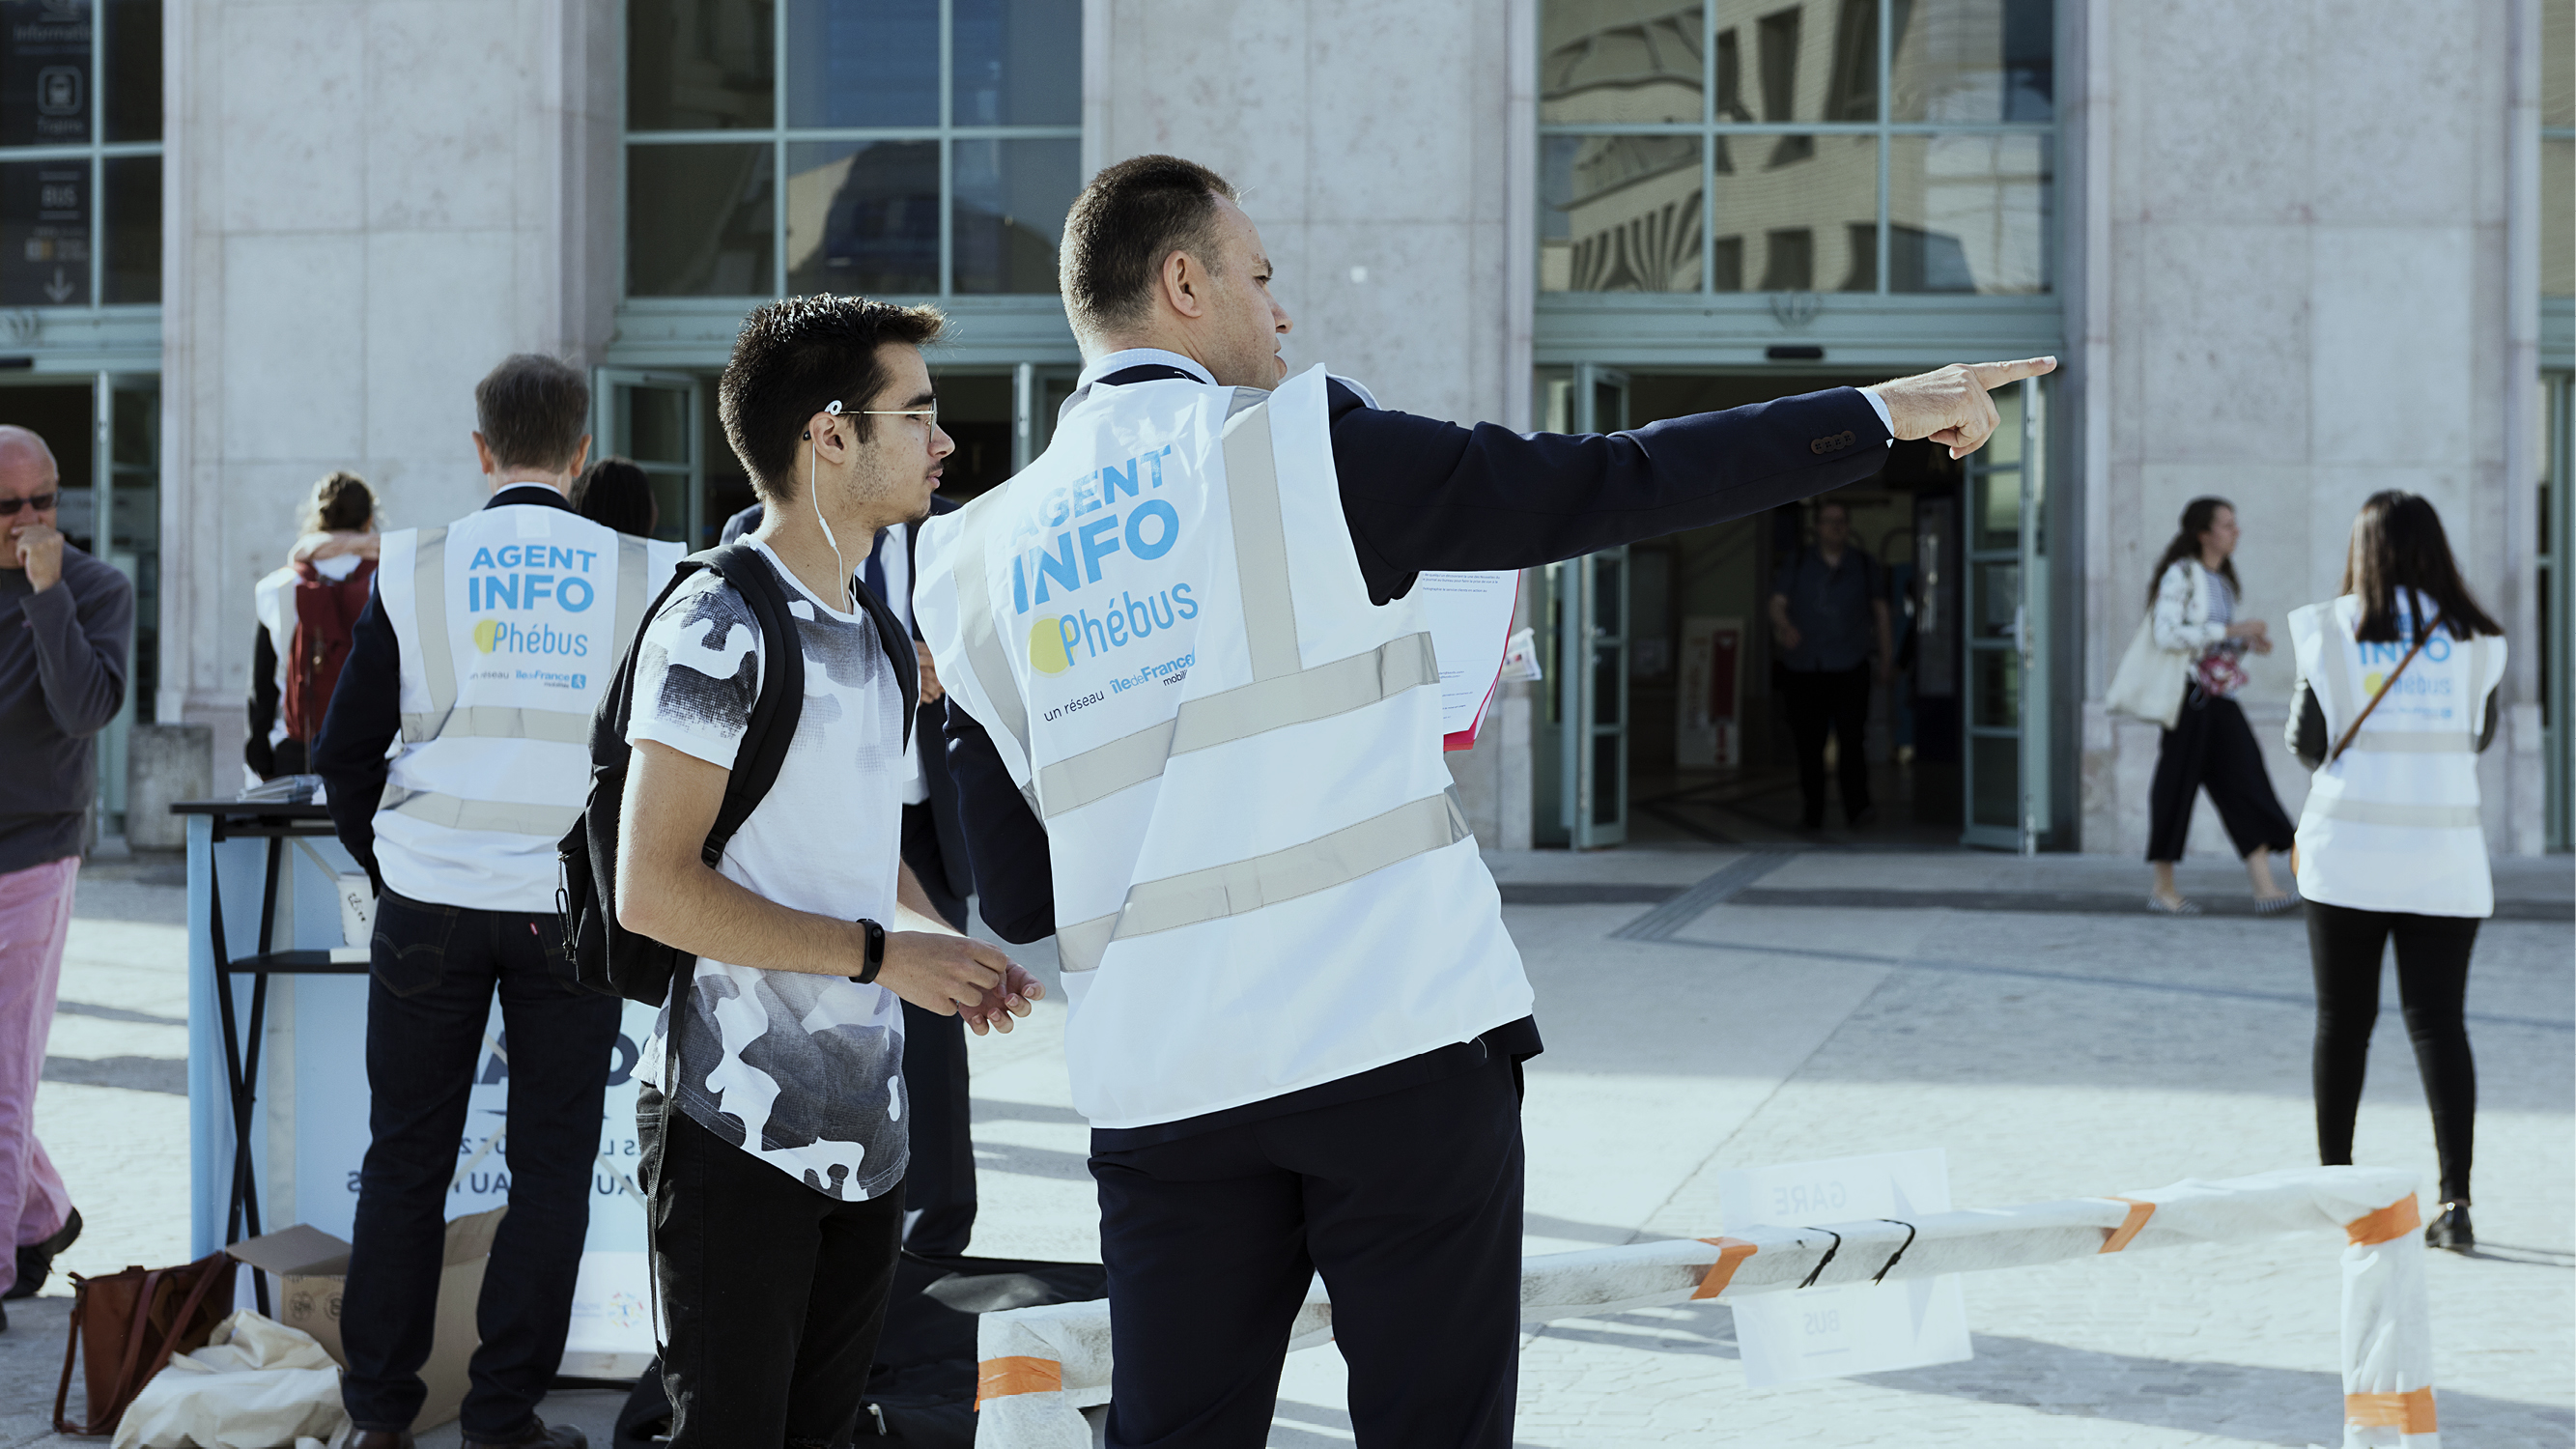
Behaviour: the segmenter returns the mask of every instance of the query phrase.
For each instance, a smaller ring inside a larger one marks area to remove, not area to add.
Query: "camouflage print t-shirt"
[[[899,1185],[908,1161],[908,1104],[901,1077],[901,1013],[893,992],[839,976],[756,969],[701,956],[684,1000],[676,1089],[664,1080],[666,1040],[680,992],[666,1006],[638,1070],[698,1124],[823,1193],[845,1200],[871,1199]],[[894,918],[905,758],[900,684],[867,615],[842,613],[808,591],[762,546],[796,617],[806,665],[800,724],[777,781],[729,844],[719,873],[772,902],[842,920]],[[764,651],[750,605],[711,569],[692,576],[644,630],[629,741],[653,741],[732,769],[761,683]]]

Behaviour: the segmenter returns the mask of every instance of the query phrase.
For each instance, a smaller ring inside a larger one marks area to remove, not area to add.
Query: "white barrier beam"
[[[2345,1449],[2438,1449],[2422,1242],[2413,1175],[2389,1169],[2323,1166],[2214,1182],[2192,1180],[2133,1194],[1930,1215],[1907,1223],[1877,1220],[1796,1228],[1751,1228],[1736,1237],[1658,1242],[1525,1258],[1521,1313],[1525,1322],[1600,1316],[1697,1299],[1732,1301],[1760,1294],[2050,1263],[2106,1254],[2333,1230],[2344,1231],[2342,1350],[2346,1402]],[[985,1313],[979,1323],[978,1443],[990,1449],[1088,1449],[1093,1437],[1080,1409],[1108,1402],[1111,1364],[1108,1304],[1094,1301]],[[1318,1289],[1294,1322],[1292,1349],[1328,1341],[1332,1310]]]

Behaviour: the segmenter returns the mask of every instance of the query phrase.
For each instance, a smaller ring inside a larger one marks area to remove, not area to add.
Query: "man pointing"
[[[1530,989],[1441,755],[1439,676],[1413,583],[1422,570],[1522,568],[1758,512],[1873,475],[1896,436],[1974,450],[1997,424],[1987,389],[2053,369],[2052,359],[1957,368],[1590,437],[1518,434],[1393,413],[1321,368],[1287,379],[1278,341],[1289,329],[1258,232],[1224,179],[1188,161],[1148,155],[1103,170],[1075,202],[1063,235],[1061,290],[1088,363],[1045,454],[1005,486],[923,529],[917,611],[950,698],[949,729],[983,915],[1009,941],[1056,935],[1071,1005],[1066,1047],[1076,1105],[1091,1122],[1116,1363],[1107,1442],[1129,1449],[1263,1444],[1291,1319],[1318,1271],[1330,1291],[1360,1445],[1509,1445],[1513,1426],[1523,1170],[1518,1063],[1540,1050]]]

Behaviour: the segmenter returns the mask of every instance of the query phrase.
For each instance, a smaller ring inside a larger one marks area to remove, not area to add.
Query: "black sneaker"
[[[2463,1252],[2474,1251],[2475,1239],[2466,1202],[2443,1202],[2440,1211],[2426,1231],[2426,1241],[2429,1247]]]
[[[541,1420],[535,1420],[526,1432],[509,1440],[489,1441],[470,1438],[463,1439],[464,1449],[588,1449],[587,1437],[579,1428],[569,1425],[547,1425]]]
[[[83,1229],[83,1221],[77,1208],[71,1208],[63,1225],[56,1233],[39,1243],[16,1248],[16,1280],[1,1298],[16,1299],[32,1297],[38,1293],[49,1275],[54,1259],[78,1239]],[[0,1319],[0,1326],[5,1326],[5,1319]]]

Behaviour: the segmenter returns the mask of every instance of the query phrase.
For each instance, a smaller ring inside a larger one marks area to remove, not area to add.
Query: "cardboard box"
[[[428,1393],[411,1431],[419,1433],[455,1420],[467,1390],[469,1360],[479,1342],[476,1308],[493,1237],[506,1206],[447,1223],[431,1353],[420,1372]],[[333,1358],[346,1367],[340,1328],[345,1276],[352,1245],[328,1233],[301,1224],[230,1246],[229,1256],[273,1276],[272,1299],[278,1321],[312,1335]]]

